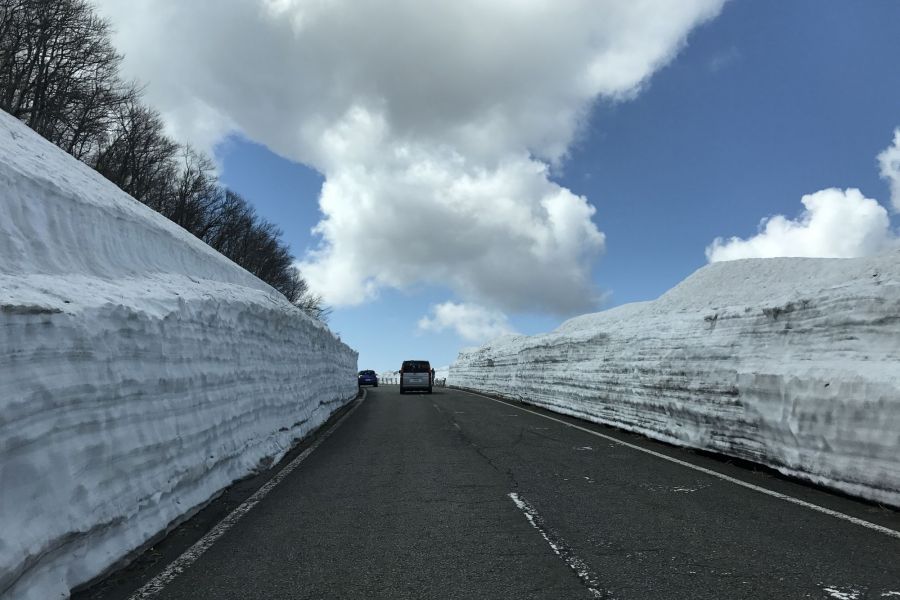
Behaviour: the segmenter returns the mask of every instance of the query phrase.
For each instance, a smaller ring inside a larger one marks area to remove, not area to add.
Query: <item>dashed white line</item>
[[[826,587],[823,589],[830,597],[836,600],[858,600],[860,596],[860,592],[858,589],[850,588]]]
[[[511,491],[508,495],[519,509],[523,512],[528,521],[540,534],[549,545],[554,553],[558,556],[573,570],[586,586],[590,593],[596,598],[610,598],[609,594],[600,591],[598,578],[590,569],[586,563],[575,555],[561,538],[548,530],[541,515],[535,510],[533,506],[517,493]]]
[[[336,422],[313,443],[276,474],[265,484],[176,559],[159,574],[130,596],[128,600],[143,600],[153,597],[193,563],[221,537],[230,529],[315,450],[351,415],[366,398],[367,392],[363,390],[363,396]]]
[[[755,491],[855,524],[900,540],[900,531],[895,530],[796,498],[759,486],[738,479],[652,450],[635,445],[605,434],[518,406],[481,394],[464,390],[457,390],[465,393],[487,399],[529,413],[610,441],[615,443],[706,474]]]

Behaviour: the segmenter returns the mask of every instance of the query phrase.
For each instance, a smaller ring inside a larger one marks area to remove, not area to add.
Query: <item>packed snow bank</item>
[[[399,381],[399,371],[384,371],[377,374],[380,383],[389,384],[397,384]]]
[[[449,384],[529,402],[556,411],[638,432],[667,442],[721,453],[769,465],[784,473],[882,503],[900,506],[900,251],[863,259],[755,259],[713,264],[703,268],[655,301],[633,304],[569,320],[552,333],[530,337],[508,336],[461,354],[451,368]]]
[[[280,457],[288,448],[356,394],[356,353],[262,282],[135,200],[7,115],[0,112],[0,532],[0,598],[66,598],[71,587],[92,578],[237,479]]]

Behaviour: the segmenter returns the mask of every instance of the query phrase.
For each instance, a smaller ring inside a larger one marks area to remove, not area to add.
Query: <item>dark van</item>
[[[426,391],[432,394],[432,371],[429,361],[419,360],[408,360],[403,362],[399,374],[400,382],[400,393],[403,394],[407,391],[416,390]]]

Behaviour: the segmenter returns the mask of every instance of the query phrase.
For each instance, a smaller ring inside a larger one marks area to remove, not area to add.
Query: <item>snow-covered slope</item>
[[[450,384],[514,398],[579,417],[628,429],[671,443],[714,451],[772,466],[782,472],[883,503],[900,506],[900,251],[863,259],[759,259],[717,263],[703,268],[655,301],[633,304],[571,319],[551,333],[529,337],[503,337],[475,350],[461,352],[450,372]]]
[[[303,436],[356,394],[356,354],[320,324],[302,314],[267,285],[132,198],[13,119],[0,112],[0,598],[65,598],[71,587],[92,578],[231,483],[285,453],[294,439]]]

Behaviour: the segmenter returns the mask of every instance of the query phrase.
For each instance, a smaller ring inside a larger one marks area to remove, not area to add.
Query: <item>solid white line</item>
[[[351,415],[366,398],[367,392],[363,389],[363,396],[336,422],[313,443],[276,474],[263,486],[234,510],[162,571],[133,594],[128,600],[143,600],[153,597],[195,561],[287,476],[295,469]]]
[[[515,492],[507,494],[519,509],[523,512],[529,522],[540,534],[549,545],[555,554],[561,558],[577,575],[584,583],[592,595],[597,598],[610,598],[598,589],[598,578],[590,570],[586,563],[571,552],[564,540],[555,535],[549,533],[546,528],[543,519],[533,506]]]
[[[900,532],[889,528],[802,500],[756,485],[741,480],[649,449],[644,448],[592,430],[500,400],[481,394],[464,390],[457,390],[473,395],[491,400],[558,423],[579,430],[615,443],[712,476],[749,489],[846,521],[900,540]]]

